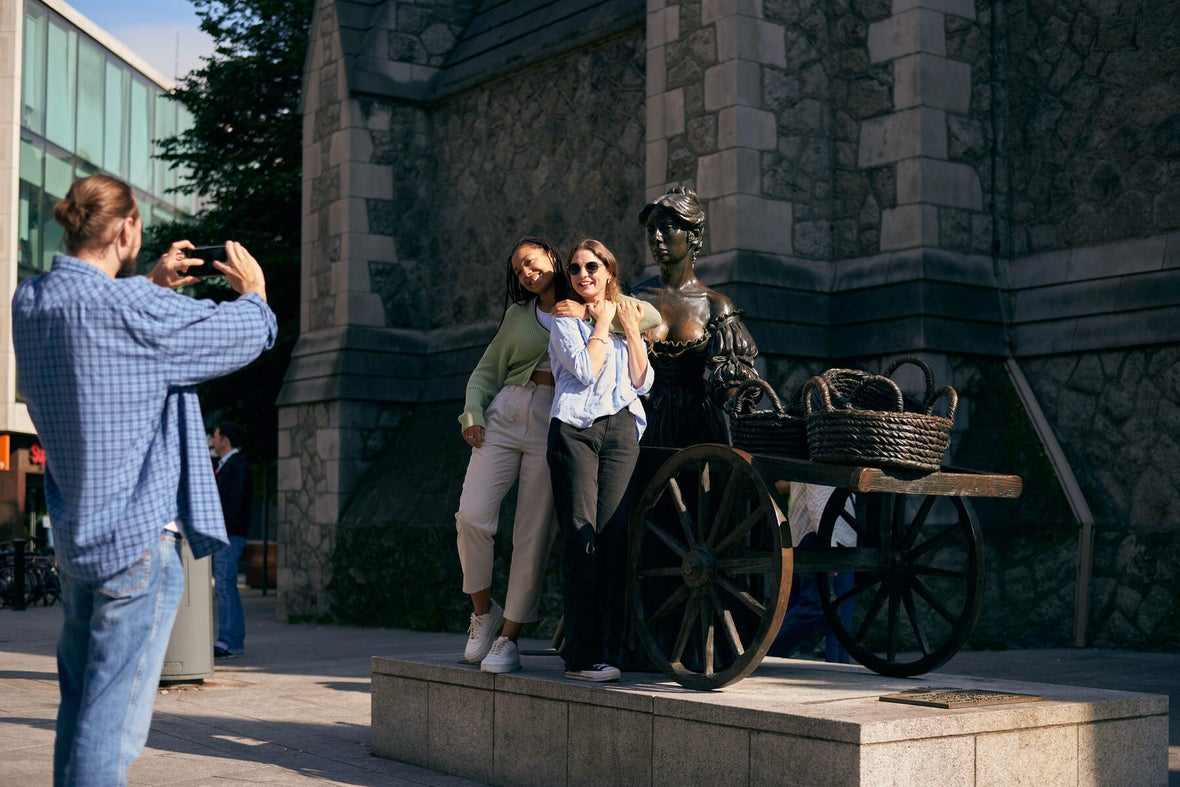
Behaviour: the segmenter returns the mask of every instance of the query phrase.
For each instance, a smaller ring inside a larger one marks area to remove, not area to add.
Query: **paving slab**
[[[436,653],[462,654],[464,634],[283,623],[276,619],[275,593],[242,588],[247,620],[247,650],[240,658],[216,663],[214,676],[200,684],[177,684],[160,689],[147,748],[131,769],[129,784],[179,786],[212,784],[471,785],[480,783],[371,754],[371,665],[373,656],[400,658]],[[52,750],[57,697],[54,650],[61,618],[60,607],[38,607],[19,612],[0,608],[0,757],[5,781],[38,787],[52,784]],[[1166,695],[1170,699],[1169,786],[1180,787],[1180,730],[1175,709],[1180,707],[1180,654],[1077,649],[961,653],[938,673]],[[733,689],[756,694],[759,681],[772,681],[793,670],[787,662],[769,669],[761,668]],[[555,657],[525,656],[525,671],[555,668]],[[821,669],[835,680],[863,671],[855,667]],[[569,688],[556,676],[545,690],[558,697]],[[659,691],[663,702],[675,702],[678,689]],[[619,713],[630,713],[628,700],[613,703]],[[524,642],[525,649],[544,649],[545,642]],[[750,764],[756,776],[766,763]]]

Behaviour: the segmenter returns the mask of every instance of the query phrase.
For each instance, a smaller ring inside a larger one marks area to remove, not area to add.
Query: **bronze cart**
[[[944,664],[966,642],[979,616],[984,593],[984,558],[981,532],[968,500],[972,497],[1017,498],[1023,491],[1020,477],[947,469],[926,473],[827,464],[747,452],[720,444],[698,444],[682,449],[643,448],[645,464],[660,463],[638,501],[630,521],[628,591],[634,633],[663,672],[687,688],[716,689],[741,680],[756,668],[774,641],[787,609],[792,572],[815,572],[826,619],[852,659],[883,675],[898,677],[921,674]],[[838,518],[844,518],[857,534],[857,547],[796,547],[784,514],[790,481],[837,487],[820,519],[818,544],[829,544]],[[855,572],[853,589],[835,599],[831,593],[830,572]],[[844,601],[856,603],[851,624],[846,627],[836,609]],[[847,514],[844,503],[856,492],[855,516]]]

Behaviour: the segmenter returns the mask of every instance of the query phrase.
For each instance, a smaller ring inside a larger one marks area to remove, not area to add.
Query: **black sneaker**
[[[600,663],[587,668],[576,670],[566,670],[565,677],[571,679],[582,680],[594,682],[606,682],[618,680],[621,676],[621,671],[616,667],[604,663]]]
[[[229,659],[239,655],[219,646],[215,646],[214,651],[214,657],[217,659]]]

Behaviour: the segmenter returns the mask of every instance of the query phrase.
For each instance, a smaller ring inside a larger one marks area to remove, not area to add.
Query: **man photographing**
[[[62,580],[63,627],[58,646],[59,707],[54,756],[55,784],[121,785],[147,737],[163,659],[184,584],[179,537],[186,537],[196,559],[210,554],[227,542],[219,497],[209,462],[204,426],[194,385],[242,368],[274,343],[277,320],[266,303],[265,280],[260,266],[241,244],[226,242],[226,263],[214,263],[240,297],[227,303],[190,299],[172,290],[197,279],[185,275],[187,240],[174,243],[146,278],[133,276],[143,225],[129,185],[102,173],[77,180],[53,211],[64,230],[68,253],[56,256],[50,271],[21,283],[11,305],[19,387],[46,453],[45,488]]]

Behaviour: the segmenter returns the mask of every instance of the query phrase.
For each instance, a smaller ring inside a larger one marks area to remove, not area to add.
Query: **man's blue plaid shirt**
[[[46,499],[61,568],[81,580],[100,581],[137,561],[170,520],[180,519],[195,556],[203,557],[227,541],[195,385],[240,369],[274,344],[277,318],[263,300],[253,293],[225,303],[191,299],[142,278],[112,279],[95,266],[67,255],[58,255],[50,272],[24,281],[14,294],[12,316],[18,385],[46,453]]]

